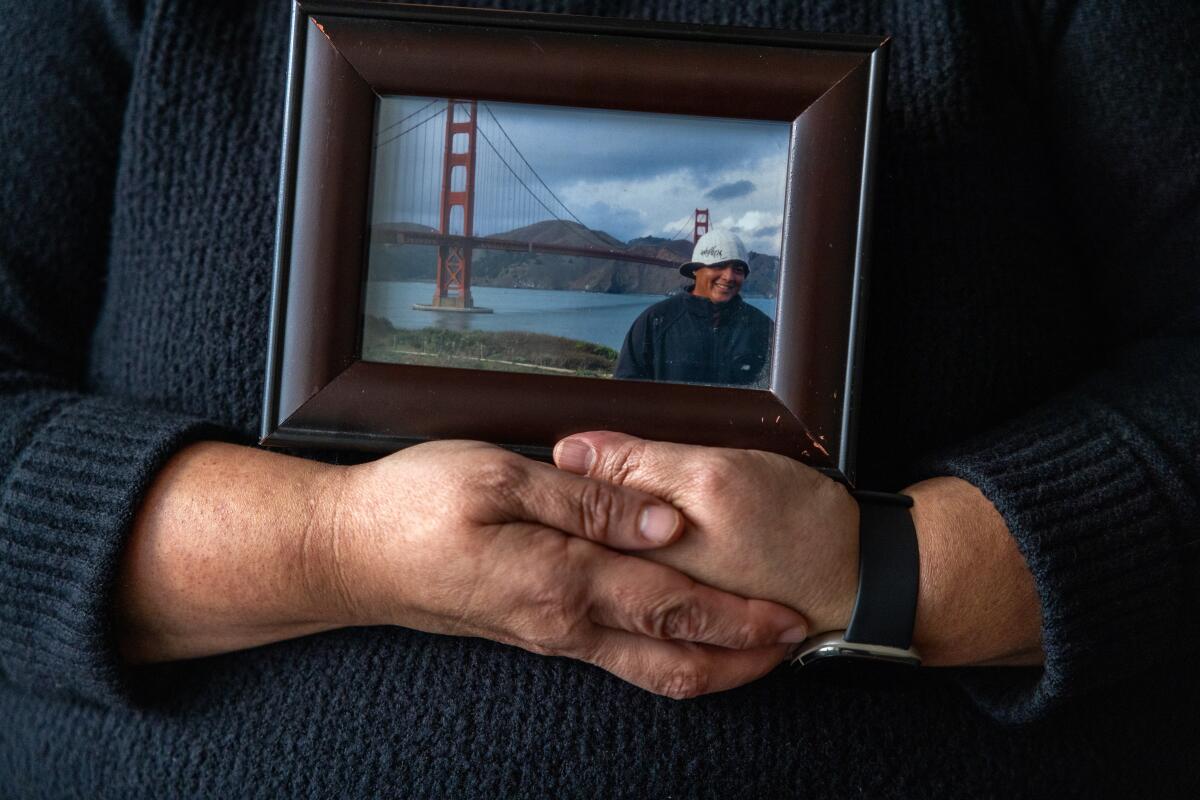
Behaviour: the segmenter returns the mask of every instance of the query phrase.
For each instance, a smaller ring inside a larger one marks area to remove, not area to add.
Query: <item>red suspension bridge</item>
[[[432,304],[423,308],[467,311],[475,308],[471,293],[471,260],[475,249],[511,251],[600,258],[675,268],[682,262],[627,248],[624,243],[589,228],[554,192],[520,150],[486,102],[435,99],[378,131],[376,145],[377,173],[397,175],[391,221],[373,224],[372,241],[383,244],[431,245],[438,247],[436,285]],[[690,232],[692,243],[709,230],[709,209],[696,209],[671,239],[676,240]],[[538,236],[538,222],[555,221],[553,241]]]

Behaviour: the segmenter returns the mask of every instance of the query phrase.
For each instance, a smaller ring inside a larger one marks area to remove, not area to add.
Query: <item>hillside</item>
[[[521,252],[476,250],[472,261],[472,276],[474,285],[610,293],[666,294],[688,285],[689,281],[672,268],[609,259]],[[643,237],[625,243],[602,231],[593,231],[573,222],[546,221],[505,233],[503,237],[538,243],[577,246],[588,243],[683,263],[691,256],[692,244],[688,241]],[[372,280],[408,280],[433,281],[436,274],[436,247],[413,245],[398,246],[374,243],[371,248]],[[744,290],[746,294],[772,297],[775,293],[778,273],[778,258],[751,252],[750,263],[751,273]],[[427,227],[410,225],[412,230],[431,231]]]

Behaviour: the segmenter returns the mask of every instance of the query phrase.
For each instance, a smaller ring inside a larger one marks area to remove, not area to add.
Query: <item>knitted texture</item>
[[[0,795],[20,797],[689,796],[945,797],[1094,796],[1135,790],[1155,797],[1196,795],[1199,691],[1184,661],[1195,657],[1200,485],[1200,161],[1199,10],[1187,1],[1117,8],[1112,2],[951,4],[932,0],[857,3],[523,2],[529,9],[894,36],[879,172],[859,456],[861,485],[884,490],[930,474],[956,474],[978,485],[1000,510],[1033,572],[1043,604],[1046,669],[889,672],[851,667],[777,672],[744,688],[683,703],[647,695],[588,665],[483,642],[385,628],[335,632],[214,658],[122,671],[112,651],[109,617],[116,564],[135,511],[158,467],[185,442],[204,437],[249,442],[257,431],[264,365],[290,4],[174,0],[4,3],[0,73],[0,182],[0,698]]]

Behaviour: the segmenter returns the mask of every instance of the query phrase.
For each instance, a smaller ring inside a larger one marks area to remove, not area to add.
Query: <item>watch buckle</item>
[[[845,631],[831,631],[808,638],[799,645],[790,662],[794,665],[804,666],[828,658],[852,658],[901,664],[914,667],[920,665],[920,656],[914,648],[901,648],[878,644],[847,641],[844,637]]]

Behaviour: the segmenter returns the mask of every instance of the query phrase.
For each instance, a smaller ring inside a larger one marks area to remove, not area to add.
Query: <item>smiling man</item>
[[[621,378],[714,384],[765,385],[773,325],[769,317],[743,300],[739,294],[750,269],[746,247],[736,235],[722,230],[711,230],[696,242],[691,260],[680,267],[681,274],[695,281],[686,293],[677,294],[646,309],[633,323],[622,346],[614,377]]]

